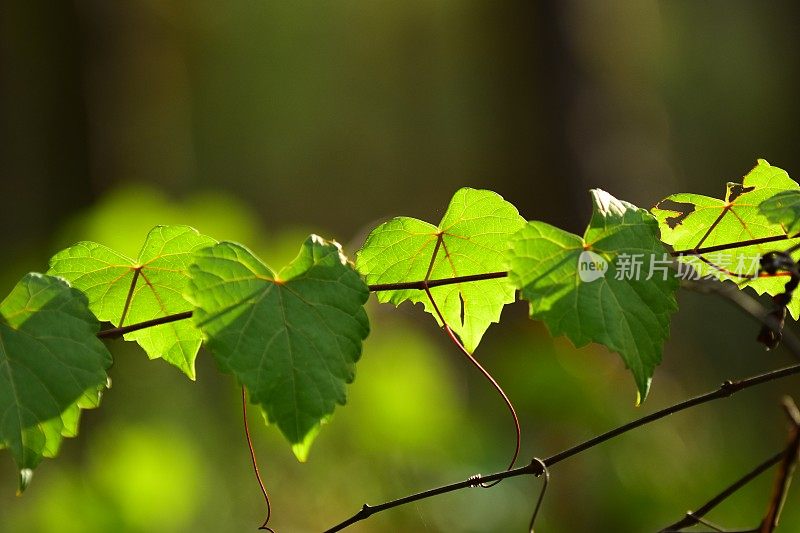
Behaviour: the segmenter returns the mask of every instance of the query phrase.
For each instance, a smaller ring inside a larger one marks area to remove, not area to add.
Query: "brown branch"
[[[702,506],[696,511],[687,512],[685,517],[678,521],[662,529],[659,533],[676,533],[686,528],[703,523],[702,518],[709,512],[733,494],[739,490],[755,478],[779,462],[785,455],[786,451],[785,449],[772,456],[726,488]]]
[[[549,468],[560,462],[622,434],[670,415],[715,400],[728,397],[742,390],[800,373],[800,363],[735,381],[726,381],[717,389],[673,405],[637,419],[556,454],[543,460],[545,467]],[[542,466],[538,461],[533,461],[525,466],[484,476],[472,476],[466,480],[424,491],[374,506],[365,504],[360,511],[351,517],[326,531],[326,533],[334,533],[365,519],[379,512],[427,498],[478,485],[482,482],[489,482],[524,475],[540,476],[543,472]]]
[[[133,324],[126,326],[113,328],[101,331],[97,333],[97,338],[118,338],[125,334],[135,331],[173,322],[190,318],[193,314],[192,310],[183,312]]]
[[[780,463],[781,467],[778,472],[766,514],[759,527],[748,531],[756,533],[772,533],[777,524],[788,489],[794,467],[797,461],[800,444],[800,413],[791,398],[787,396],[782,400],[783,407],[792,424],[789,435],[789,442],[783,450],[766,460],[715,496],[696,511],[687,512],[684,518],[662,529],[659,533],[677,533],[686,528],[705,523],[703,517],[725,500],[758,476],[776,464]]]
[[[410,282],[368,285],[368,289],[372,292],[395,290],[425,290],[426,286],[430,288],[458,283],[503,278],[508,276],[508,272],[492,272],[487,273],[432,280],[423,280]],[[192,311],[187,311],[121,327],[116,327],[101,331],[96,335],[100,338],[117,338],[127,333],[189,318],[192,316]],[[708,288],[699,289],[684,282],[685,287],[702,292],[722,292],[728,287],[723,284],[719,283],[701,284]],[[796,348],[798,354],[800,357],[800,342],[792,343]],[[724,295],[730,299],[731,291],[726,291]],[[698,282],[690,282],[700,286]],[[755,317],[761,321],[762,317]],[[737,289],[736,293],[742,294]]]
[[[508,276],[508,272],[492,272],[487,273],[432,280],[397,283],[379,284],[369,285],[368,289],[372,292],[395,290],[425,290],[426,283],[428,288],[460,283],[503,278]],[[187,311],[121,327],[116,327],[101,331],[96,335],[100,338],[117,338],[127,333],[189,318],[192,316],[192,311]]]
[[[424,290],[441,286],[469,282],[504,278],[508,276],[508,271],[500,271],[432,280],[426,279],[416,281],[367,285],[370,292],[376,292],[398,290]],[[98,338],[116,338],[130,332],[188,318],[192,316],[191,310],[127,326],[108,329],[98,333]],[[698,248],[693,250],[675,251],[670,254],[673,256],[694,255],[766,242],[772,242],[800,237],[800,233],[790,236],[768,237],[768,238],[737,242],[705,248]],[[427,277],[432,269],[431,264],[429,266]]]
[[[703,248],[697,247],[690,249],[678,250],[671,252],[672,257],[683,256],[692,256],[739,248],[748,246],[788,240],[800,237],[800,232],[792,235],[782,235],[767,237],[746,240],[711,246]]]
[[[368,285],[369,292],[375,292],[401,290],[423,290],[446,285],[485,280],[498,279],[507,277],[509,273],[505,271],[491,272],[431,280],[427,279],[433,269],[430,263],[426,279],[417,281],[376,284]],[[697,247],[690,250],[683,250],[673,251],[669,254],[674,257],[697,255],[747,246],[781,241],[800,237],[800,232],[792,235],[777,236],[746,240],[702,248]],[[115,338],[130,332],[192,317],[192,312],[188,311],[122,327],[100,331],[97,336],[101,338]],[[136,274],[127,298],[130,299],[135,281]],[[441,245],[442,241],[437,239],[436,252]],[[793,251],[798,247],[791,247],[786,253]]]
[[[396,507],[424,499],[466,488],[479,486],[482,482],[492,482],[524,475],[533,475],[538,476],[543,473],[541,464],[533,460],[529,465],[484,476],[478,475],[472,476],[466,480],[421,492],[374,506],[364,504],[360,511],[348,519],[325,531],[325,533],[334,533],[342,530],[349,526],[366,519],[375,514]]]
[[[701,248],[674,251],[670,252],[671,257],[692,256],[748,246],[792,239],[800,237],[800,233],[789,236],[779,236],[741,241]],[[427,280],[427,287],[432,288],[444,285],[501,278],[507,277],[509,273],[504,271],[485,273],[432,280]],[[396,290],[425,290],[425,279],[420,281],[374,284],[368,286],[369,290],[373,292]]]
[[[759,533],[772,533],[777,526],[789,487],[798,459],[798,450],[800,450],[800,412],[791,397],[786,396],[783,400],[783,407],[791,423],[789,434],[789,442],[782,456],[782,461],[778,471],[769,504],[764,518],[759,528]]]
[[[504,271],[461,276],[450,278],[427,280],[427,287],[432,288],[445,285],[476,281],[504,278],[508,276],[508,272]],[[417,281],[396,283],[376,284],[367,286],[371,292],[375,292],[395,290],[424,290],[426,284],[425,280]]]

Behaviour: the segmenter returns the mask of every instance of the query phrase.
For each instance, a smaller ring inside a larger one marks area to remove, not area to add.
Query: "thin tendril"
[[[459,339],[452,330],[440,310],[427,284],[433,269],[440,247],[445,246],[442,233],[438,233],[436,243],[427,270],[422,287],[431,303],[448,336],[451,340],[467,358],[473,366],[479,370],[501,396],[512,416],[515,425],[516,437],[515,450],[511,461],[506,470],[511,470],[514,466],[519,455],[521,444],[521,429],[518,416],[513,405],[505,392],[499,384],[494,378],[472,355],[463,345]],[[488,488],[497,484],[502,480],[497,480],[491,483],[480,483],[481,488]]]
[[[242,397],[242,407],[244,426],[246,438],[250,454],[254,472],[265,501],[267,509],[266,517],[262,524],[258,529],[268,531],[271,533],[277,533],[267,525],[271,516],[271,508],[270,499],[261,476],[258,466],[249,428],[247,417],[247,412],[246,391],[244,386],[241,387]]]
[[[512,403],[503,389],[495,379],[469,352],[463,345],[447,323],[444,318],[427,286],[425,291],[432,304],[437,315],[442,323],[447,334],[451,340],[467,358],[484,376],[501,396],[512,416],[514,421],[516,433],[516,441],[514,454],[507,470],[511,470],[514,466],[519,455],[521,444],[521,430],[518,416]],[[484,488],[488,488],[497,484],[502,480],[497,480],[487,484],[483,482],[480,486]]]

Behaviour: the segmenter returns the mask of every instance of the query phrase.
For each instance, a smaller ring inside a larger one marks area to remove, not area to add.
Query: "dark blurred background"
[[[243,241],[277,269],[290,260],[309,231],[341,241],[351,256],[378,221],[399,213],[438,222],[452,193],[460,186],[490,188],[516,205],[524,216],[581,232],[589,219],[589,188],[599,187],[645,208],[672,192],[689,191],[718,196],[762,158],[800,176],[800,67],[797,2],[713,1],[626,2],[340,1],[0,0],[0,236],[5,258],[0,269],[5,294],[27,270],[45,271],[50,255],[77,240],[93,239],[135,255],[148,229],[158,223],[188,223],[217,238]],[[253,531],[262,519],[262,502],[250,468],[234,379],[219,373],[209,354],[200,352],[196,384],[161,361],[149,361],[136,346],[114,341],[113,385],[99,410],[84,413],[80,437],[65,442],[60,458],[40,465],[28,493],[15,499],[16,474],[8,453],[0,453],[0,531],[106,532]],[[319,436],[307,464],[297,464],[279,433],[253,418],[256,449],[273,499],[273,527],[281,532],[321,531],[355,512],[359,507],[504,466],[513,448],[513,428],[498,397],[462,359],[421,308],[379,306],[370,304],[372,328],[349,400]],[[790,363],[783,351],[765,353],[754,340],[758,328],[726,303],[693,294],[680,294],[681,307],[646,404],[636,408],[634,382],[617,357],[596,345],[577,350],[527,318],[523,302],[507,307],[502,326],[492,326],[476,354],[504,385],[523,418],[523,460],[553,453],[631,419],[738,377]],[[797,391],[797,378],[671,417],[558,464],[538,523],[542,532],[653,531],[678,519],[780,448],[786,437],[780,395]],[[472,489],[396,509],[353,527],[351,531],[524,531],[540,481],[514,478],[491,490]],[[772,472],[737,494],[709,517],[730,528],[753,527],[759,522],[769,497]],[[797,491],[789,495],[782,531],[800,530]]]

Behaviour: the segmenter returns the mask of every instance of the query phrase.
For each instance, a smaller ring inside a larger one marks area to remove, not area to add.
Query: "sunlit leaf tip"
[[[655,367],[660,361],[664,342],[669,334],[669,316],[678,309],[675,294],[679,283],[668,268],[669,260],[664,247],[658,238],[658,223],[647,211],[615,198],[603,190],[591,190],[593,210],[589,224],[582,238],[540,221],[529,222],[512,238],[509,253],[510,279],[530,303],[530,317],[544,321],[552,335],[565,335],[578,347],[594,342],[600,343],[619,354],[634,376],[639,398],[646,399]]]
[[[291,445],[291,449],[296,458],[300,462],[307,462],[311,447],[313,443],[319,434],[323,426],[329,422],[333,415],[329,415],[322,418],[319,423],[314,426],[305,436],[300,442]]]
[[[526,223],[514,206],[493,191],[462,188],[455,193],[444,216],[437,226],[411,217],[398,217],[380,225],[371,232],[356,256],[356,267],[366,278],[368,284],[375,284],[419,281],[425,279],[441,279],[506,270],[505,255],[509,238]],[[490,324],[498,322],[503,306],[514,301],[514,287],[506,278],[439,286],[430,289],[447,323],[460,338],[468,351],[473,352]],[[391,302],[397,305],[405,301],[423,304],[426,310],[439,320],[434,308],[426,294],[418,289],[377,292],[377,299],[383,303]]]
[[[32,480],[33,474],[33,470],[29,468],[21,468],[18,473],[18,483],[17,496],[21,496],[24,492],[29,486]]]
[[[276,274],[248,249],[236,243],[224,242],[199,250],[189,271],[191,279],[186,294],[196,307],[193,319],[205,336],[207,345],[223,370],[233,373],[247,389],[251,402],[260,406],[269,422],[277,426],[291,444],[299,459],[304,460],[321,423],[332,413],[336,404],[344,404],[346,400],[346,384],[354,380],[356,363],[361,355],[363,339],[369,334],[369,324],[363,306],[369,295],[369,290],[337,244],[312,235],[303,244],[299,254],[291,263]]]

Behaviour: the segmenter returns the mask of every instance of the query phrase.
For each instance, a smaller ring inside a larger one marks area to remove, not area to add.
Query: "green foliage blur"
[[[644,208],[679,190],[714,195],[762,157],[800,179],[797,31],[800,4],[793,2],[489,2],[485,1],[325,2],[130,0],[57,2],[0,0],[0,235],[5,259],[0,268],[3,295],[29,270],[44,271],[50,255],[78,240],[95,240],[133,256],[153,224],[186,223],[216,238],[243,242],[275,269],[291,260],[310,231],[340,241],[352,257],[368,231],[387,217],[400,214],[436,221],[453,193],[461,185],[496,190],[525,215],[580,233],[589,219],[589,187],[598,187]],[[201,350],[195,384],[161,360],[151,361],[132,343],[113,341],[112,384],[99,409],[84,413],[78,438],[66,440],[59,458],[42,463],[24,497],[15,497],[16,473],[8,453],[0,453],[0,532],[125,532],[253,531],[265,514],[244,439],[238,386]],[[262,473],[272,496],[273,526],[279,532],[319,532],[369,504],[504,467],[513,449],[513,427],[499,398],[460,356],[419,306],[378,306],[373,298],[368,308],[372,326],[348,401],[322,430],[306,464],[298,464],[282,437],[252,410],[250,420]],[[657,368],[648,400],[637,409],[635,385],[617,356],[593,345],[577,350],[528,319],[525,303],[509,305],[475,352],[514,400],[523,423],[522,461],[547,456],[627,421],[736,378],[790,363],[783,351],[765,353],[754,340],[758,327],[724,302],[682,292],[662,365]],[[779,398],[798,389],[797,377],[684,412],[600,446],[555,466],[537,531],[653,531],[678,519],[783,446],[786,429]],[[513,479],[492,488],[462,491],[382,513],[352,528],[353,532],[524,532],[541,480]],[[753,528],[767,507],[772,471],[717,508],[708,518],[730,528]],[[797,490],[789,494],[780,531],[800,530]]]

